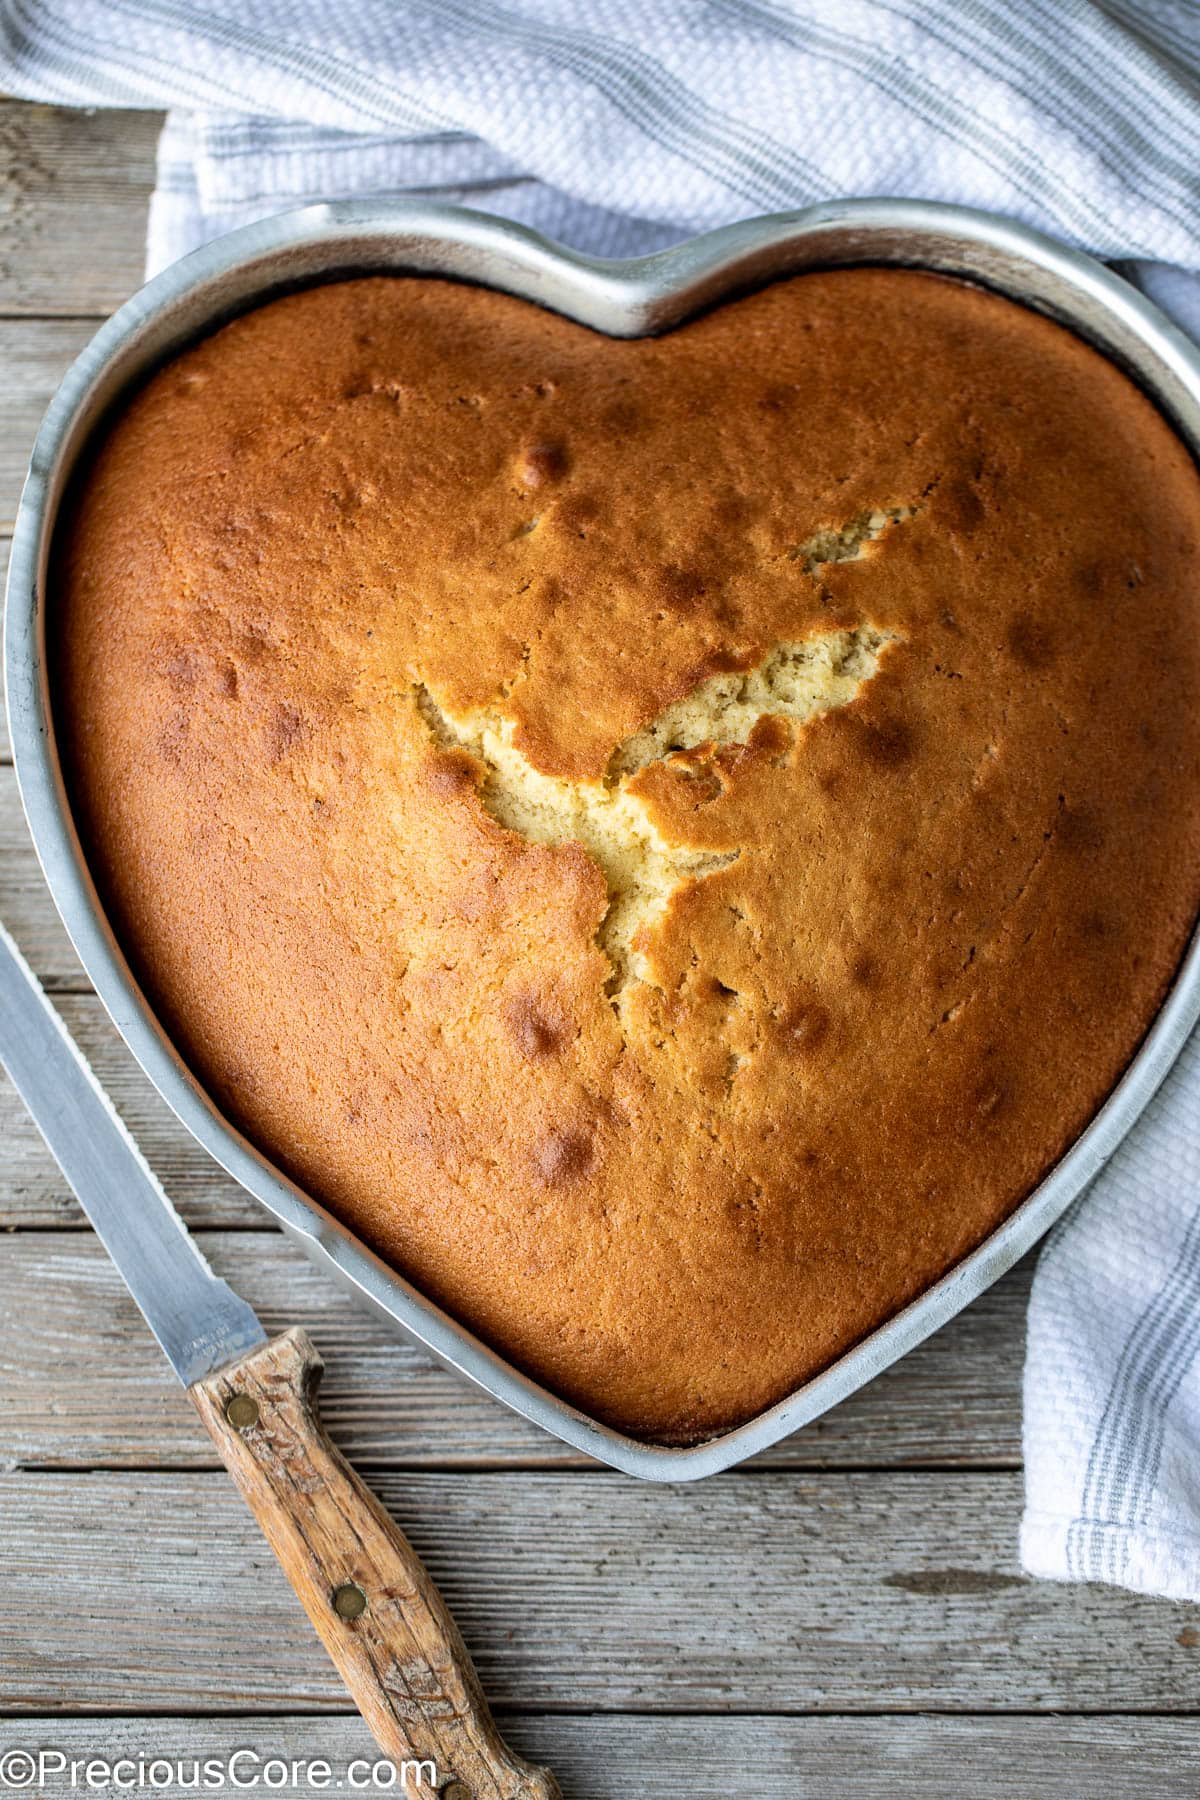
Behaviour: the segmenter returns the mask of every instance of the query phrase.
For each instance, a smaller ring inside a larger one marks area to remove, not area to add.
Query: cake
[[[108,424],[63,512],[50,576],[56,712],[78,824],[113,927],[170,1036],[226,1116],[291,1177],[423,1291],[529,1374],[604,1422],[650,1440],[683,1443],[737,1424],[781,1398],[930,1286],[1006,1218],[1073,1141],[1120,1078],[1170,984],[1200,904],[1200,480],[1179,438],[1125,374],[1059,325],[994,294],[921,271],[857,268],[782,279],[655,338],[617,342],[511,295],[417,276],[353,278],[287,295],[238,318],[161,368]]]

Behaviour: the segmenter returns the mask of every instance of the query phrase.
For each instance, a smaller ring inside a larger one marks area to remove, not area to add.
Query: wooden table
[[[1181,1795],[1200,1790],[1200,1611],[1096,1587],[1058,1587],[1024,1580],[1014,1555],[1021,1500],[1020,1379],[1029,1261],[910,1358],[825,1419],[744,1469],[693,1487],[651,1488],[592,1466],[440,1370],[341,1298],[183,1133],[133,1065],[84,980],[37,871],[4,744],[0,781],[0,913],[11,925],[218,1270],[233,1279],[271,1329],[305,1323],[328,1359],[325,1411],[334,1435],[415,1540],[449,1599],[511,1741],[555,1767],[571,1800],[605,1796],[988,1796]],[[371,1756],[371,1742],[156,1348],[11,1090],[0,1095],[0,1708],[0,1741],[102,1755],[223,1756],[242,1745],[289,1758]],[[158,120],[146,114],[78,113],[0,102],[0,531],[6,539],[35,426],[66,363],[138,282]]]

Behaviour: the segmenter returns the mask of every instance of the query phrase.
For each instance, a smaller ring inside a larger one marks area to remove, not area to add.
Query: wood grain
[[[45,885],[22,809],[15,774],[11,767],[0,767],[0,916],[17,939],[28,960],[45,985],[52,990],[81,991],[89,986]]]
[[[0,1259],[0,1459],[8,1467],[80,1469],[90,1467],[211,1468],[213,1452],[110,1262],[89,1232],[23,1233],[5,1242]],[[294,1323],[308,1328],[327,1363],[321,1410],[339,1446],[358,1465],[379,1467],[580,1466],[584,1459],[409,1346],[312,1267],[296,1248],[274,1233],[202,1233],[197,1240],[217,1273],[230,1280],[274,1333]],[[756,1465],[795,1468],[949,1465],[971,1468],[1013,1466],[1019,1461],[1022,1327],[1031,1269],[1027,1262],[909,1357],[844,1404],[756,1461]]]
[[[404,1783],[413,1800],[434,1800],[446,1787],[462,1800],[563,1800],[552,1775],[513,1754],[500,1736],[458,1629],[423,1564],[400,1528],[334,1446],[320,1420],[317,1396],[323,1365],[306,1331],[293,1328],[188,1389],[199,1416],[383,1754],[397,1767],[417,1766]]]
[[[100,320],[0,318],[0,365],[6,373],[0,405],[0,532],[11,533],[16,507],[37,430],[50,399],[72,361],[97,330]]]
[[[201,1149],[157,1095],[117,1033],[95,995],[56,995],[64,1018],[132,1132],[149,1157],[183,1216],[192,1226],[251,1227],[262,1229],[269,1221],[262,1208]],[[0,1069],[0,1230],[84,1225],[83,1215],[16,1093]],[[0,888],[4,887],[11,863],[0,853]],[[6,895],[0,899],[0,915],[8,922],[13,912]]]
[[[605,1472],[364,1472],[427,1566],[458,1623],[493,1706],[533,1710],[689,1712],[1195,1710],[1200,1679],[1200,1611],[1099,1587],[1062,1588],[1021,1578],[1014,1557],[1022,1488],[1017,1474],[745,1472],[664,1489]],[[0,1478],[6,1576],[0,1587],[0,1707],[25,1711],[305,1710],[345,1706],[341,1685],[226,1474],[19,1474]]]
[[[9,764],[12,759],[8,728],[6,707],[2,695],[0,695],[0,767]],[[0,593],[4,590],[6,584],[11,541],[7,536],[0,535]]]
[[[43,315],[104,315],[116,308],[142,280],[146,211],[154,175],[154,155],[161,115],[130,111],[86,111],[0,100],[0,305],[4,312]]]
[[[524,1752],[557,1768],[568,1800],[782,1800],[1038,1800],[1081,1800],[1107,1792],[1121,1800],[1183,1799],[1197,1786],[1200,1752],[1195,1720],[1135,1717],[832,1717],[730,1716],[724,1719],[610,1715],[543,1717],[515,1714],[505,1717],[505,1731]],[[67,1719],[47,1715],[14,1723],[7,1737],[14,1745],[53,1746],[70,1759],[101,1753],[108,1758],[226,1759],[241,1749],[246,1775],[275,1758],[328,1762],[336,1784],[352,1762],[375,1759],[371,1738],[360,1720],[340,1717],[302,1718],[277,1714],[251,1719]],[[302,1776],[270,1790],[285,1800],[308,1800],[314,1789]],[[192,1800],[196,1789],[168,1784],[155,1791],[161,1800]],[[54,1800],[68,1791],[51,1779],[43,1791]]]

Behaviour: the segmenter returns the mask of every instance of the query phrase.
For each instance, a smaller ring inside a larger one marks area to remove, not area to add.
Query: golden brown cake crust
[[[228,1113],[296,1178],[451,1311],[544,1382],[620,1428],[673,1440],[731,1425],[776,1400],[931,1283],[1009,1213],[1077,1134],[1127,1064],[1176,967],[1200,899],[1200,481],[1179,440],[1123,374],[1053,323],[986,293],[914,272],[853,269],[785,280],[652,341],[613,342],[511,297],[427,279],[363,278],[291,295],[238,320],[161,371],[118,419],[73,505],[54,573],[61,706],[81,823],[118,929],[177,1043]]]

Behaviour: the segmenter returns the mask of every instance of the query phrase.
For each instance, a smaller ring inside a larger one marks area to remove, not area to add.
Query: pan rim
[[[1024,226],[973,209],[904,200],[847,201],[744,221],[642,258],[620,263],[574,253],[519,225],[457,207],[396,200],[321,204],[274,216],[205,245],[148,283],[102,326],[65,375],[38,433],[14,528],[5,609],[5,675],[14,763],[31,836],[55,903],[97,995],[149,1080],[192,1135],[330,1273],[435,1357],[567,1444],[625,1473],[653,1480],[693,1480],[731,1467],[795,1432],[879,1374],[976,1298],[1034,1244],[1086,1187],[1148,1104],[1200,1015],[1200,942],[1193,936],[1167,997],[1118,1084],[1077,1139],[1026,1199],[979,1246],[912,1302],[777,1404],[731,1430],[683,1448],[647,1442],[607,1427],[528,1377],[389,1267],[230,1124],[184,1064],[131,973],[99,902],[71,817],[55,743],[45,656],[45,568],[59,503],[71,472],[104,411],[152,366],[231,315],[290,287],[369,269],[441,274],[505,289],[616,337],[666,330],[721,298],[801,268],[889,263],[964,275],[1057,317],[1134,374],[1200,461],[1200,353],[1145,297],[1096,261]]]

